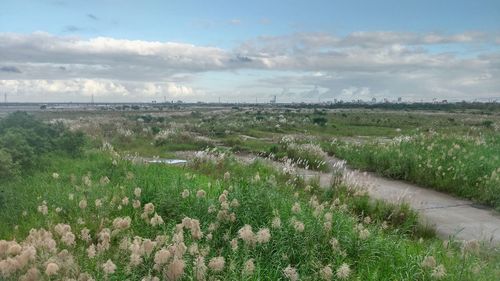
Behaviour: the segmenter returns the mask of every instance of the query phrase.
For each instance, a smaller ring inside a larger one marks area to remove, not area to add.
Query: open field
[[[345,159],[354,167],[374,171],[388,177],[405,180],[476,201],[496,208],[500,206],[498,195],[500,158],[499,152],[500,108],[489,105],[482,109],[453,109],[433,111],[366,109],[332,109],[235,107],[223,109],[199,107],[146,112],[95,112],[93,117],[79,118],[82,113],[74,112],[61,113],[39,112],[39,116],[45,120],[60,118],[74,128],[81,128],[96,139],[104,138],[117,147],[132,154],[137,153],[143,156],[156,156],[165,157],[178,150],[197,150],[209,147],[225,147],[234,152],[250,152],[278,159],[289,158],[298,166],[327,171],[324,159],[327,154]]]
[[[91,115],[77,111],[63,112],[37,111],[34,116],[50,125],[44,125],[25,116],[27,122],[17,124],[0,119],[2,178],[0,185],[0,226],[0,266],[0,277],[9,280],[57,280],[67,278],[83,280],[154,280],[310,280],[496,280],[500,275],[500,255],[497,248],[487,248],[479,241],[439,240],[433,231],[419,224],[417,214],[407,206],[370,199],[364,189],[343,180],[341,171],[326,164],[330,155],[346,159],[350,165],[475,200],[493,207],[499,207],[499,138],[500,112],[496,110],[452,112],[346,109],[266,108],[188,108],[164,111],[95,112]],[[297,167],[331,173],[334,179],[329,188],[320,188],[317,182],[307,182],[293,171]],[[190,156],[187,166],[168,166],[142,163],[141,157],[175,157],[181,151]],[[286,169],[278,169],[261,161],[241,162],[233,155],[242,153],[263,156],[282,162]],[[44,140],[45,149],[35,149],[34,140]]]

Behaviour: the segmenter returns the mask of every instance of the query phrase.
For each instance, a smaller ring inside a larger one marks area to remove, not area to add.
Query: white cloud
[[[107,80],[79,79],[55,80],[32,79],[30,80],[0,80],[0,91],[9,93],[11,100],[20,101],[54,101],[58,100],[69,101],[88,101],[92,95],[97,100],[109,102],[129,100],[132,101],[144,101],[145,98],[153,99],[174,98],[189,98],[196,94],[202,94],[188,86],[170,82],[160,82],[156,83],[148,82],[122,82]]]
[[[299,96],[320,96],[326,98],[344,96],[405,96],[414,98],[439,96],[450,99],[500,96],[500,54],[497,35],[479,32],[468,32],[453,34],[397,32],[383,31],[379,32],[356,32],[343,36],[321,33],[302,33],[285,36],[267,36],[249,40],[232,49],[228,49],[175,42],[163,42],[119,39],[104,37],[85,39],[74,37],[63,37],[42,33],[26,34],[0,33],[0,69],[18,71],[0,71],[0,89],[17,93],[47,93],[55,97],[100,96],[108,98],[133,99],[167,96],[174,98],[199,97],[206,92],[240,93],[247,96],[255,89],[268,95],[290,88]],[[223,88],[212,83],[203,90],[197,83],[197,78],[210,76],[212,72],[223,73],[230,79],[240,71],[258,71],[267,70],[267,78],[247,77],[244,84],[231,89]]]

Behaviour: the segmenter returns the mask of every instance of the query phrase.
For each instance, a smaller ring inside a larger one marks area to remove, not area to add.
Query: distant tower
[[[272,104],[276,104],[277,100],[276,94],[270,102]]]
[[[94,102],[94,94],[92,94],[91,97],[91,103],[93,106]]]
[[[7,93],[4,93],[4,103],[7,104]]]

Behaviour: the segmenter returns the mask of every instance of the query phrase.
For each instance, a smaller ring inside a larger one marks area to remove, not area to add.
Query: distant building
[[[271,105],[272,104],[276,104],[277,100],[276,94],[273,98],[273,99],[270,100]]]

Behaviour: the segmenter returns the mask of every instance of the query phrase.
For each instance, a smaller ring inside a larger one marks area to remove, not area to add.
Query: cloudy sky
[[[196,101],[266,102],[274,95],[282,102],[321,101],[381,98],[430,101],[435,98],[453,100],[500,100],[500,0],[437,0],[333,1],[297,0],[210,1],[55,0],[0,0],[0,92],[8,94],[9,101],[89,101],[93,95],[95,102],[173,100]]]

